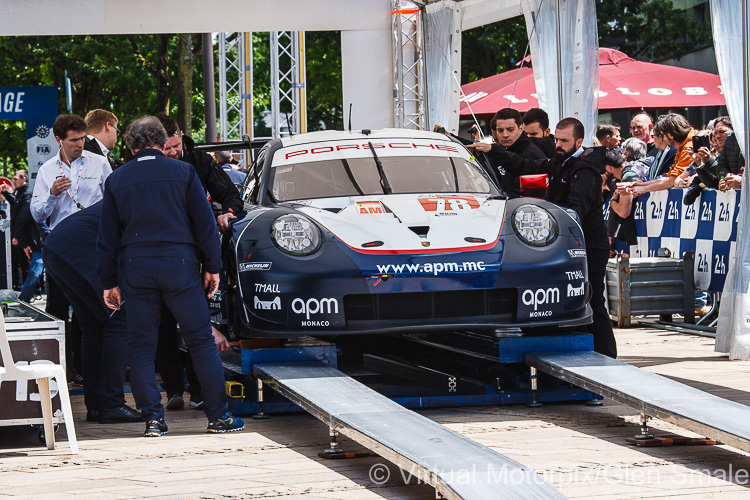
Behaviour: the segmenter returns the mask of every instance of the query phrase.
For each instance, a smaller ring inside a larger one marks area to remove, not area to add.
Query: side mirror
[[[547,174],[539,174],[537,175],[524,175],[520,176],[520,187],[521,191],[525,193],[532,191],[549,190],[549,178]]]

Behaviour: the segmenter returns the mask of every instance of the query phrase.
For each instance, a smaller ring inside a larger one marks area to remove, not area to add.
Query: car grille
[[[500,316],[510,319],[515,319],[517,300],[517,289],[490,289],[488,290],[474,290],[404,293],[366,294],[347,295],[344,299],[344,308],[347,321],[370,320],[420,320],[475,317],[480,316]]]

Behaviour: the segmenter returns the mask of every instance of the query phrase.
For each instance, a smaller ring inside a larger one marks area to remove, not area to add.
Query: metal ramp
[[[715,396],[667,378],[638,368],[594,352],[552,352],[548,353],[536,353],[527,355],[527,361],[530,366],[566,381],[636,409],[646,416],[655,417],[750,453],[750,428],[747,424],[750,420],[750,407]]]
[[[254,364],[254,373],[257,378],[328,425],[332,432],[340,432],[393,463],[409,474],[434,487],[445,498],[468,499],[559,499],[566,498],[530,469],[393,402],[334,368],[316,361],[304,362],[262,363]]]

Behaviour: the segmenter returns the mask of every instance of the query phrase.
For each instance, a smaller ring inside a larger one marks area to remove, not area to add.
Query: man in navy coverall
[[[147,421],[145,436],[154,437],[167,433],[161,397],[156,385],[154,364],[161,307],[164,303],[180,324],[183,338],[193,358],[195,370],[202,386],[205,413],[209,421],[207,432],[230,432],[244,429],[244,422],[228,413],[225,395],[223,368],[214,343],[206,294],[211,297],[218,288],[221,263],[219,239],[214,217],[194,169],[189,164],[165,157],[162,151],[167,140],[166,132],[156,117],[147,116],[131,122],[124,141],[136,156],[110,176],[105,183],[101,223],[97,243],[98,268],[107,306],[116,311],[124,301],[128,307],[127,322],[131,337],[131,388],[137,405]],[[200,263],[204,266],[203,281],[200,272]]]
[[[84,380],[84,398],[87,409],[87,420],[103,423],[128,422],[142,422],[141,414],[125,404],[123,389],[128,360],[129,341],[124,308],[114,312],[108,309],[103,301],[102,288],[90,250],[95,245],[100,222],[102,201],[71,215],[59,223],[45,239],[42,253],[46,268],[76,311],[82,334],[82,365]]]

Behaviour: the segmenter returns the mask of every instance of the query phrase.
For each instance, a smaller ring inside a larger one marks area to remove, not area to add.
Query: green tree
[[[689,10],[676,9],[670,0],[599,0],[597,4],[598,27],[601,46],[615,48],[638,60],[655,61],[672,58],[678,59],[693,50],[713,45],[710,20],[698,21],[693,19]]]
[[[462,34],[462,60],[461,64],[462,84],[488,77],[513,69],[516,63],[524,57],[528,41],[524,18],[520,16],[499,22],[478,27],[467,31]]]
[[[712,45],[712,35],[710,21],[695,21],[691,16],[691,11],[676,9],[671,0],[597,0],[597,23],[600,46],[617,49],[638,60],[655,61],[671,58],[677,59],[694,50]],[[462,37],[462,84],[473,81],[513,69],[525,52],[528,41],[524,17],[520,16],[463,32]]]

